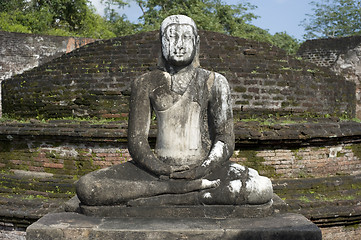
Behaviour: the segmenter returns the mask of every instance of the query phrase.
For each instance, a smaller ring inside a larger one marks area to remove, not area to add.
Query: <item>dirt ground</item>
[[[0,240],[25,240],[26,238],[26,232],[24,231],[17,231],[13,230],[13,231],[4,230],[0,230]]]

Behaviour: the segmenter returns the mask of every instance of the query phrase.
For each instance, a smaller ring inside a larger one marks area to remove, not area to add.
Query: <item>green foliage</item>
[[[354,35],[359,35],[361,32],[361,0],[323,0],[321,1],[313,1],[310,3],[313,7],[313,14],[307,14],[308,19],[304,19],[301,25],[304,26],[306,33],[304,36],[307,39],[327,37],[340,37]]]
[[[0,30],[5,31],[12,32],[31,33],[30,29],[26,26],[22,25],[16,18],[16,15],[5,12],[0,12]]]
[[[225,4],[220,0],[174,0],[170,1],[162,0],[134,0],[141,9],[143,14],[140,18],[140,23],[131,23],[124,14],[120,15],[117,10],[130,4],[123,0],[101,0],[101,3],[105,5],[104,18],[97,14],[93,6],[91,6],[89,0],[9,0],[0,2],[0,30],[7,31],[29,33],[69,36],[90,37],[100,39],[132,34],[138,32],[158,30],[163,19],[168,16],[174,14],[183,14],[193,18],[199,29],[225,33],[233,36],[267,42],[284,49],[291,54],[296,52],[299,44],[297,40],[285,33],[278,33],[271,35],[268,31],[255,26],[249,23],[254,19],[259,17],[251,12],[257,7],[247,2],[236,5]]]
[[[125,8],[123,7],[129,5],[128,3],[121,0],[101,0],[101,3],[105,5],[104,13],[105,17],[104,17],[108,25],[107,28],[111,31],[117,36],[127,35],[135,33],[137,28],[138,28],[138,24],[134,24],[127,20],[127,19],[126,15],[119,15],[119,13],[115,10],[118,9]]]
[[[94,9],[90,6],[88,0],[79,0],[75,1],[71,0],[34,0],[30,1],[24,0],[10,0],[5,2],[0,3],[0,29],[4,31],[21,32],[25,33],[44,34],[66,36],[77,36],[97,38],[108,38],[117,36],[109,29],[108,22],[100,16],[96,14]]]
[[[247,35],[250,29],[249,22],[258,17],[249,11],[255,9],[255,6],[247,3],[236,5],[230,5],[224,4],[219,0],[175,0],[171,1],[161,0],[150,0],[146,1],[142,0],[136,0],[137,4],[142,9],[143,14],[140,18],[142,25],[141,27],[143,31],[158,30],[163,19],[170,15],[177,14],[182,14],[191,17],[196,22],[198,29],[209,30],[239,36]]]
[[[105,5],[104,13],[105,17],[108,21],[114,21],[119,15],[114,8],[122,8],[127,5],[129,5],[129,4],[121,0],[101,0],[101,3]]]
[[[299,45],[297,40],[284,32],[271,35],[268,31],[255,26],[249,23],[254,19],[259,17],[251,12],[257,7],[247,2],[236,5],[231,5],[223,3],[221,0],[175,0],[171,1],[161,0],[135,0],[143,13],[140,19],[142,23],[139,27],[140,31],[158,30],[162,21],[166,17],[173,14],[183,14],[192,18],[196,23],[199,29],[224,33],[233,36],[261,41],[270,43],[278,47],[285,49],[288,53],[293,54],[297,52]]]
[[[280,48],[285,50],[288,54],[296,54],[298,49],[300,46],[300,42],[296,39],[289,35],[285,32],[278,32],[273,35],[272,40],[271,42],[276,46]]]
[[[112,31],[111,30],[109,26],[109,23],[99,15],[93,13],[93,10],[89,9],[90,13],[92,14],[87,14],[86,18],[84,19],[82,24],[82,28],[77,34],[78,36],[95,38],[100,39],[106,39],[116,37],[116,34]]]

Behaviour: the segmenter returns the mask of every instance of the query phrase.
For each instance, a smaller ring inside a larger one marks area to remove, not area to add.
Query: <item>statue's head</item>
[[[162,48],[162,53],[164,60],[168,62],[168,64],[175,66],[186,66],[192,63],[196,55],[199,41],[199,37],[197,33],[197,28],[195,22],[190,18],[184,15],[173,15],[164,19],[161,25],[160,29],[160,33]]]

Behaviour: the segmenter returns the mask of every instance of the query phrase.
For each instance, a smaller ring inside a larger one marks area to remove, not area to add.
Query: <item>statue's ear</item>
[[[197,48],[197,51],[199,51],[200,45],[200,36],[198,35],[196,35],[196,43],[195,44]]]

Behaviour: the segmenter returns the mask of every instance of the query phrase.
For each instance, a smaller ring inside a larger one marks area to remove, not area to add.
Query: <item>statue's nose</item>
[[[182,38],[179,38],[177,42],[176,43],[176,48],[179,49],[183,49],[184,45],[184,42]]]

